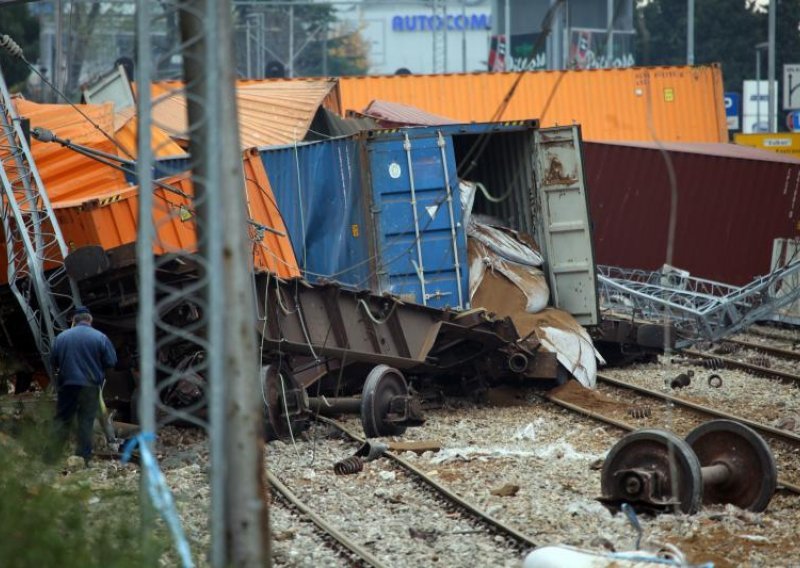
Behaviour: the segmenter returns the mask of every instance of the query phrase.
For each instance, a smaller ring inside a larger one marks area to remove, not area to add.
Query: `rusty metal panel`
[[[690,272],[695,276],[741,286],[770,270],[770,253],[774,238],[791,238],[800,234],[800,161],[766,151],[726,144],[706,145],[666,144],[665,151],[674,169],[678,196],[677,223],[673,264]],[[670,202],[670,183],[665,159],[656,144],[637,143],[633,144],[589,142],[584,144],[586,172],[593,224],[597,264],[654,270],[665,264]]]
[[[591,70],[541,71],[524,73],[510,102],[499,120],[539,118],[543,126],[581,123],[584,138],[591,140],[652,140],[654,135],[665,141],[726,142],[728,137],[723,100],[722,74],[719,65],[688,67],[661,67]],[[375,99],[411,105],[429,113],[447,117],[461,122],[498,120],[497,113],[519,73],[464,73],[460,74],[347,77],[339,79],[343,110],[362,111]],[[648,98],[652,112],[652,130],[648,124]]]
[[[597,325],[599,321],[594,253],[592,243],[588,201],[581,152],[581,138],[579,126],[540,129],[536,133],[536,165],[537,193],[541,218],[539,226],[539,243],[545,254],[553,302],[554,306],[571,313],[581,325]]]

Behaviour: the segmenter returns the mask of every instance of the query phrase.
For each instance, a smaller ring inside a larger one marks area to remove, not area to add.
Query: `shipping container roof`
[[[662,142],[660,147],[670,152],[677,152],[727,158],[762,161],[795,165],[800,165],[800,160],[791,156],[767,150],[730,143],[698,143]],[[655,150],[660,150],[659,145],[654,142],[627,141],[623,142],[613,141],[601,141],[597,143],[632,147]]]
[[[661,140],[695,142],[727,142],[727,127],[723,103],[722,73],[718,65],[689,67],[659,67],[614,69],[487,73],[345,77],[340,79],[342,109],[359,111],[375,99],[397,102],[461,122],[532,119],[540,119],[542,126],[581,124],[584,139],[597,140],[651,140],[656,136]],[[500,117],[496,114],[508,97],[508,104]],[[519,82],[510,99],[511,88],[519,77]],[[648,122],[648,107],[653,120]]]
[[[304,139],[319,108],[324,107],[340,114],[337,84],[334,80],[300,80],[296,81],[237,81],[237,99],[241,145],[243,149],[267,145],[284,144]],[[187,107],[182,82],[155,83],[151,91],[153,95],[153,122],[178,139],[187,139]]]
[[[419,125],[434,126],[446,124],[455,124],[458,122],[452,119],[426,112],[414,106],[389,101],[379,100],[373,100],[358,114],[381,121],[383,123],[389,123],[395,125]]]
[[[83,146],[128,159],[136,156],[136,119],[129,114],[121,113],[115,114],[112,103],[77,105],[77,109],[65,104],[41,104],[15,97],[14,104],[19,115],[30,120],[31,129],[41,127],[51,131],[59,137]],[[31,152],[51,202],[87,198],[123,187],[126,183],[124,173],[57,143],[46,143],[31,139]],[[182,149],[157,128],[153,128],[153,146],[156,156],[167,156],[185,153]],[[124,154],[104,132],[126,149],[129,155]]]

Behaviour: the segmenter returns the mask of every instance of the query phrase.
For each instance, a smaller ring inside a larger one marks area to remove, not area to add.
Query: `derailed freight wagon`
[[[268,344],[288,355],[269,371],[291,383],[292,416],[300,419],[302,391],[353,395],[364,389],[361,398],[311,399],[310,407],[322,411],[360,410],[368,433],[390,433],[415,420],[402,372],[419,388],[430,377],[445,379],[438,384],[478,389],[499,380],[559,382],[571,373],[587,382],[593,381],[595,355],[587,333],[578,325],[594,326],[599,322],[586,191],[583,182],[579,126],[540,130],[535,120],[505,124],[477,124],[365,131],[349,137],[259,150],[303,276],[317,287],[297,287],[291,304],[279,289],[262,289]],[[526,276],[539,271],[526,265],[525,254],[543,256],[547,282],[544,302],[565,309],[532,314],[523,306],[493,301],[493,297],[519,293],[512,282],[522,279],[521,290],[528,292]],[[588,346],[591,370],[579,369],[561,350],[542,348],[559,342],[559,319]],[[493,237],[485,241],[488,258],[468,254],[468,235],[477,220]],[[482,288],[482,273],[504,273],[511,287]],[[526,247],[524,234],[535,235],[540,246],[536,253]],[[380,399],[384,420],[371,417],[375,399]],[[362,300],[355,291],[369,287],[374,294]],[[279,416],[272,423],[286,427],[293,419]],[[481,305],[470,304],[481,295]]]

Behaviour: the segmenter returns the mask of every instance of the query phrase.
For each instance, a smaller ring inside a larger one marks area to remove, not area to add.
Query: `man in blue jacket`
[[[78,440],[76,455],[83,457],[88,466],[92,451],[92,440],[93,426],[99,406],[100,390],[104,381],[105,369],[114,367],[117,362],[117,356],[112,343],[106,335],[92,327],[92,316],[87,307],[77,307],[72,318],[72,327],[58,335],[54,342],[51,353],[51,363],[56,375],[57,394],[56,427],[56,441],[60,450],[66,441],[73,418],[77,413],[78,421]]]

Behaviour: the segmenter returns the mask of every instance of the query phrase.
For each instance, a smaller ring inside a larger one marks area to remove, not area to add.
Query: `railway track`
[[[800,436],[794,433],[782,430],[741,417],[698,404],[681,398],[628,383],[598,372],[597,383],[609,386],[613,389],[628,391],[637,399],[654,399],[659,401],[662,407],[669,405],[675,410],[693,415],[689,420],[694,427],[705,419],[726,419],[739,422],[750,427],[777,444],[772,444],[782,451],[775,454],[783,455],[800,449]],[[551,396],[548,401],[568,409],[629,432],[645,426],[641,424],[633,424],[616,416],[610,416],[606,413],[598,411]],[[779,478],[778,483],[779,487],[792,493],[800,494],[800,485],[793,480]],[[779,460],[779,472],[793,472],[797,468],[784,465],[782,468]],[[638,417],[637,422],[650,417],[649,415]]]
[[[780,358],[794,360],[800,360],[800,351],[793,350],[775,346],[733,338],[729,338],[722,341],[725,343],[758,351]]]
[[[795,383],[800,384],[800,376],[795,373],[742,361],[732,357],[723,355],[705,353],[694,349],[688,349],[680,351],[680,353],[690,358],[699,359],[709,362],[704,365],[712,369],[718,369],[727,368],[743,370],[755,375],[779,380],[788,383]]]
[[[386,565],[370,552],[338,530],[335,526],[318,515],[272,473],[267,470],[267,480],[273,491],[273,503],[277,502],[290,509],[295,511],[302,517],[307,519],[316,526],[322,540],[350,565],[357,566],[370,566],[374,568],[384,568]]]
[[[379,460],[367,463],[364,471],[353,475],[334,475],[331,467],[344,450],[340,439],[330,443],[335,449],[326,446],[326,441],[321,438],[315,442],[317,456],[314,461],[314,473],[309,475],[309,469],[290,465],[281,471],[281,458],[273,458],[268,480],[277,493],[316,525],[330,544],[341,551],[340,556],[358,565],[373,566],[391,566],[437,562],[469,563],[470,558],[483,557],[488,565],[518,565],[526,552],[536,547],[536,543],[527,536],[482,511],[443,486],[429,475],[403,458],[391,452],[385,452]],[[318,422],[333,428],[349,440],[344,444],[354,449],[365,440],[337,421],[319,417]],[[295,464],[300,460],[285,459],[282,463]],[[381,484],[381,479],[391,479],[388,483]]]

